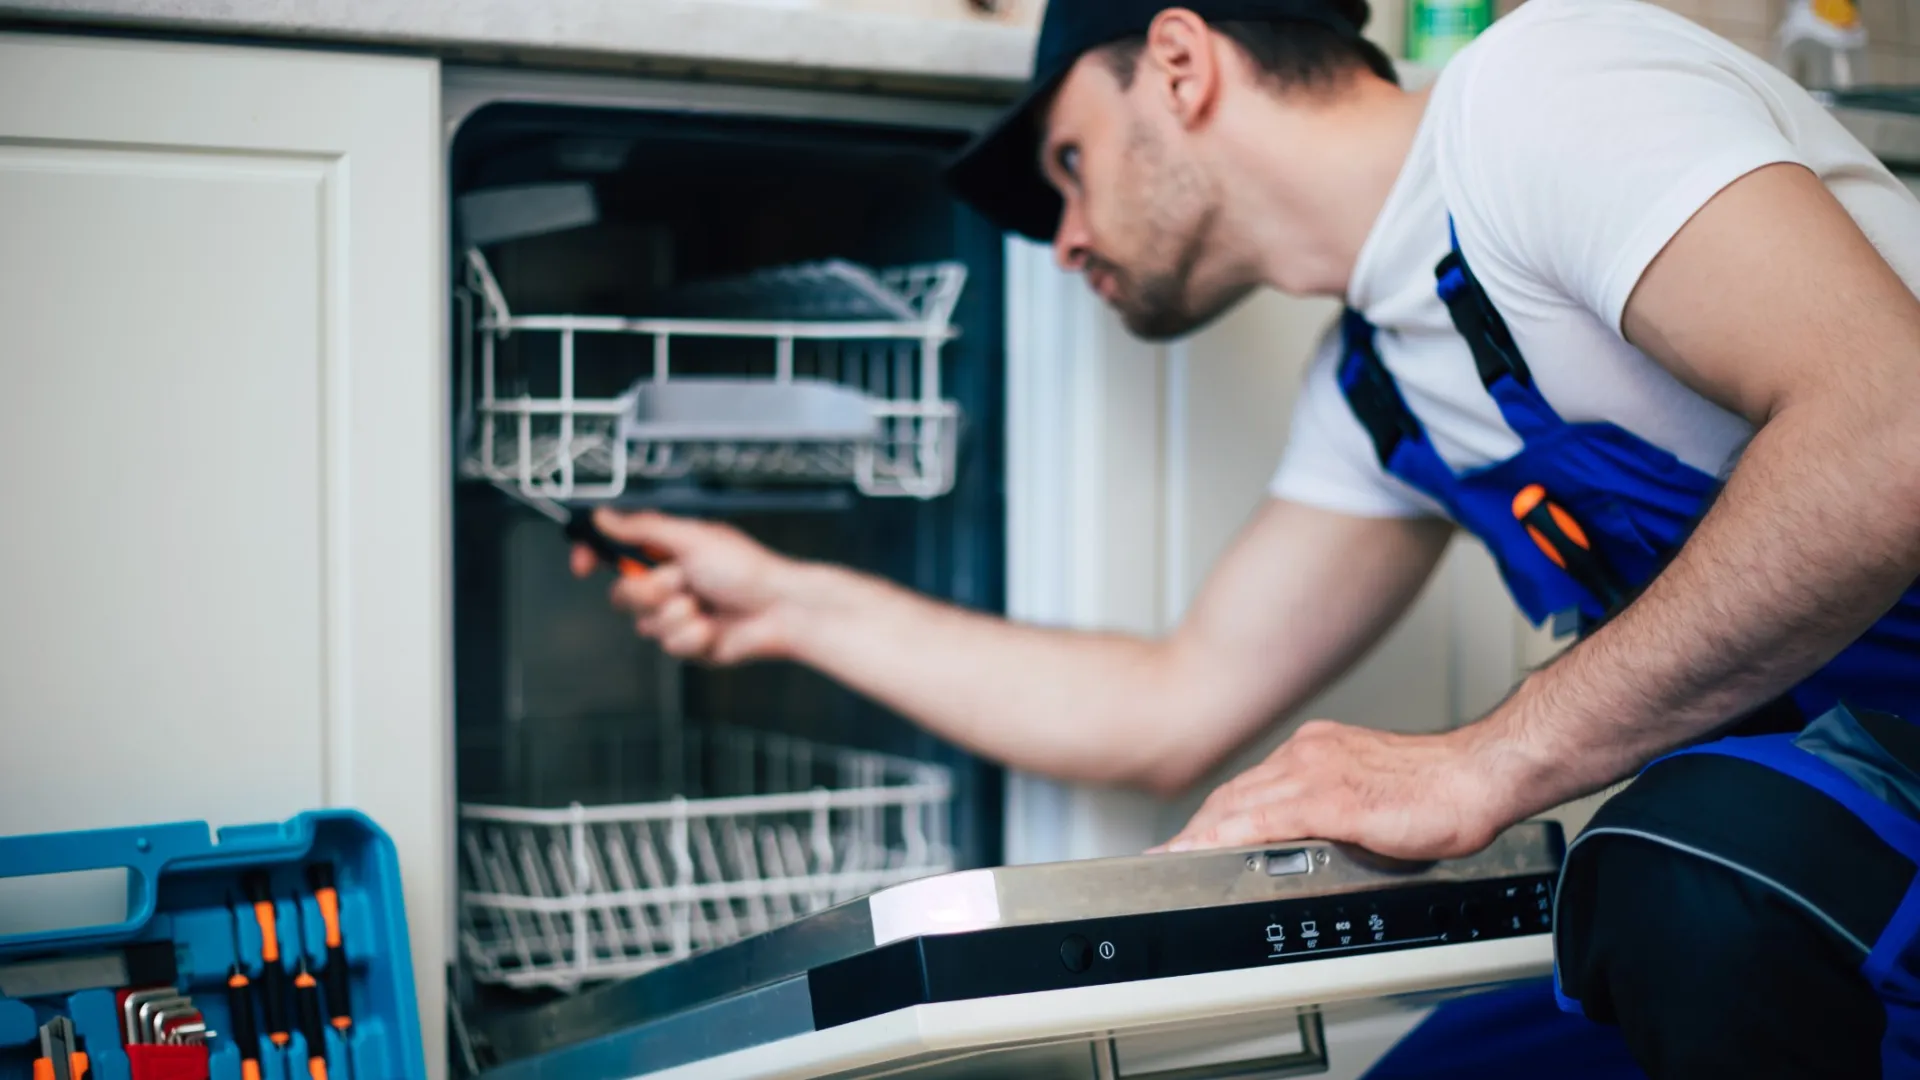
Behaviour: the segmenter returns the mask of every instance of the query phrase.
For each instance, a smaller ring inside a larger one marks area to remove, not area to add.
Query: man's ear
[[[1211,114],[1219,94],[1222,71],[1215,50],[1215,36],[1203,18],[1184,8],[1170,8],[1159,13],[1149,28],[1136,79],[1152,79],[1151,90],[1160,98],[1182,127],[1197,127]]]

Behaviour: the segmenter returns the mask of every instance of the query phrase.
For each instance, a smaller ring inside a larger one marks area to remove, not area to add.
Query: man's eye
[[[1079,177],[1080,150],[1075,146],[1068,145],[1060,147],[1056,154],[1057,164],[1066,177],[1077,182]]]

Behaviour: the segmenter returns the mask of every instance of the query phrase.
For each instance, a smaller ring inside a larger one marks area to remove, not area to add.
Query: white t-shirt
[[[1569,421],[1611,421],[1710,474],[1724,477],[1752,432],[1747,422],[1688,389],[1619,333],[1624,307],[1641,274],[1672,237],[1719,190],[1757,168],[1776,162],[1799,162],[1820,176],[1898,273],[1920,293],[1920,201],[1812,98],[1769,64],[1683,18],[1638,0],[1531,0],[1455,57],[1439,77],[1410,156],[1358,257],[1347,300],[1378,328],[1378,350],[1443,459],[1458,472],[1510,457],[1521,445],[1478,380],[1472,357],[1435,292],[1433,267],[1448,252],[1447,218],[1451,210],[1465,258],[1505,319],[1545,398]],[[1371,444],[1337,388],[1338,328],[1325,339],[1295,411],[1288,448],[1271,485],[1274,495],[1367,517],[1439,513],[1438,505],[1381,469]]]

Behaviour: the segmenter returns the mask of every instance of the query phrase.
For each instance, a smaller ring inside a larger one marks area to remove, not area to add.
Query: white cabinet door
[[[359,806],[391,833],[401,849],[427,1046],[441,1046],[449,846],[444,268],[437,64],[419,59],[0,34],[0,730],[9,764],[0,791],[0,830],[11,834],[198,818],[221,824],[280,819],[314,806]],[[32,905],[0,903],[11,919],[36,919]]]

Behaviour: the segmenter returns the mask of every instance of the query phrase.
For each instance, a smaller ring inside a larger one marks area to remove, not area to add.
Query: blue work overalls
[[[1597,839],[1625,835],[1711,860],[1750,877],[1857,948],[1862,972],[1888,1013],[1881,1058],[1887,1076],[1920,1075],[1920,880],[1906,865],[1920,866],[1920,777],[1856,723],[1856,711],[1920,719],[1920,588],[1914,588],[1852,645],[1777,701],[1747,717],[1733,730],[1766,733],[1722,738],[1659,759],[1602,809],[1570,847],[1556,896],[1555,983],[1444,1005],[1369,1076],[1616,1076],[1636,1073],[1613,1029],[1580,1019],[1582,987],[1567,985],[1569,955],[1578,951],[1594,882],[1587,855]],[[1484,541],[1519,606],[1537,626],[1552,618],[1571,618],[1582,632],[1593,629],[1647,584],[1686,539],[1720,488],[1717,480],[1612,423],[1568,423],[1541,395],[1503,320],[1465,262],[1455,236],[1450,254],[1437,266],[1438,292],[1471,350],[1481,382],[1523,445],[1518,454],[1480,469],[1456,473],[1441,459],[1375,348],[1375,328],[1354,310],[1345,313],[1338,383],[1385,469],[1438,502],[1454,521]],[[1873,911],[1830,911],[1819,902],[1832,882],[1796,886],[1797,870],[1762,837],[1744,835],[1739,814],[1694,828],[1673,797],[1709,755],[1737,759],[1793,779],[1795,797],[1834,800],[1902,858],[1897,892]],[[1488,1046],[1495,1031],[1505,1048]]]

